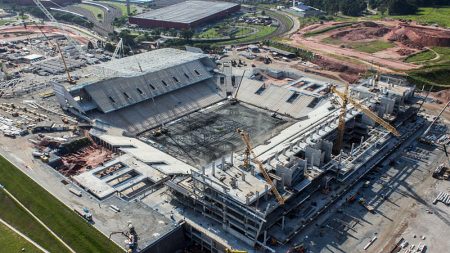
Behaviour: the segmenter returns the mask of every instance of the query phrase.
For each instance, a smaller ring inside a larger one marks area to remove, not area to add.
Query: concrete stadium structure
[[[129,23],[137,25],[141,27],[152,28],[160,27],[161,28],[190,29],[211,21],[217,20],[240,10],[240,4],[225,2],[199,1],[188,1],[155,10],[132,17],[129,18]]]
[[[139,203],[149,208],[155,217],[163,216],[178,225],[164,228],[163,232],[179,231],[181,225],[185,236],[206,252],[224,252],[230,248],[246,250],[250,252],[283,252],[296,243],[296,236],[310,226],[356,183],[374,168],[388,162],[386,158],[416,132],[424,124],[421,119],[413,121],[416,110],[413,101],[415,87],[406,85],[399,78],[385,77],[363,81],[351,88],[351,96],[396,127],[401,136],[397,137],[352,105],[348,105],[345,116],[344,144],[339,152],[332,153],[342,108],[330,90],[331,80],[290,69],[233,69],[227,62],[218,67],[207,55],[172,49],[161,49],[99,65],[97,75],[109,77],[66,90],[62,85],[54,84],[55,94],[62,107],[94,123],[90,135],[96,144],[112,151],[114,158],[72,177],[75,183],[101,201],[119,198],[122,202]],[[149,247],[168,244],[168,240],[150,244],[147,238],[159,231],[153,226],[139,224],[143,240],[140,244]],[[251,134],[252,156],[247,165],[245,147],[236,129],[243,129]],[[167,132],[156,135],[154,129],[161,124]],[[265,168],[273,184],[265,180],[260,165]],[[270,192],[276,190],[283,200],[283,204]]]
[[[126,130],[131,134],[137,134],[219,101],[225,98],[224,92],[216,87],[216,78],[214,74],[215,63],[207,55],[172,49],[161,49],[129,57],[120,59],[107,63],[98,66],[98,73],[106,78],[91,83],[87,83],[72,87],[69,92],[61,85],[55,84],[56,94],[64,109],[70,109],[91,118],[95,118]]]

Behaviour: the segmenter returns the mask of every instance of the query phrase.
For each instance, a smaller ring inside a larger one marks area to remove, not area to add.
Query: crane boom
[[[331,86],[331,91],[340,97],[343,101],[347,100],[357,109],[361,111],[367,116],[374,121],[382,126],[391,133],[395,135],[396,136],[400,136],[400,134],[396,129],[396,128],[391,125],[378,116],[365,106],[363,105],[358,101],[350,97],[347,93],[343,93],[337,90],[335,86],[333,86],[332,88]]]
[[[284,201],[285,202],[283,198],[276,188],[272,180],[264,167],[264,166],[261,161],[258,160],[255,153],[254,153],[250,138],[248,133],[243,130],[237,128],[237,132],[240,134],[242,139],[246,146],[246,153],[251,153],[253,157],[253,161],[256,163],[266,182],[271,186],[271,190],[275,196],[277,200],[280,205],[284,205]]]
[[[67,34],[67,32],[64,28],[41,3],[40,0],[33,0],[33,1],[42,12],[46,15],[49,20],[55,24],[58,28],[59,29],[63,31],[63,34],[70,44],[75,47],[75,49],[81,54],[79,55],[83,54],[83,53],[79,47],[79,44]]]

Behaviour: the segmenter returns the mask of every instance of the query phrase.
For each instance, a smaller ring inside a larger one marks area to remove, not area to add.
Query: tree
[[[358,16],[362,15],[365,10],[367,9],[367,5],[366,1],[362,0],[341,0],[340,8],[341,12],[345,15],[354,16]]]
[[[409,1],[405,0],[390,0],[388,4],[388,8],[390,16],[391,15],[403,15],[414,14],[416,13],[418,8],[416,5]]]
[[[102,19],[103,17],[104,16],[100,13],[98,13],[97,16],[98,19]]]
[[[192,38],[194,34],[194,32],[190,29],[186,29],[188,30],[184,30],[181,32],[181,36],[187,41],[190,41]]]

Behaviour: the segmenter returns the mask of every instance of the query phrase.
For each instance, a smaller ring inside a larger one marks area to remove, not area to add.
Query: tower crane
[[[378,116],[374,113],[368,108],[355,99],[349,96],[348,91],[348,83],[345,86],[345,92],[338,91],[335,86],[331,86],[330,90],[335,94],[340,97],[343,103],[342,104],[340,115],[339,114],[338,134],[335,151],[339,152],[341,150],[342,146],[343,139],[345,127],[345,122],[346,108],[348,103],[350,103],[357,109],[363,112],[367,116],[374,121],[382,126],[391,133],[396,136],[400,136],[400,133],[396,129],[396,128],[391,125]]]
[[[68,40],[69,44],[73,46],[80,54],[81,55],[83,54],[82,50],[80,48],[79,44],[67,34],[67,32],[64,28],[52,15],[43,5],[40,1],[41,0],[33,0],[33,1],[42,12],[46,15],[48,19],[56,25],[63,33],[64,37]]]
[[[244,152],[245,156],[244,161],[244,166],[249,167],[250,165],[250,153],[253,157],[253,160],[257,165],[260,171],[263,175],[265,179],[266,182],[271,186],[271,190],[275,196],[277,200],[280,205],[284,205],[284,201],[285,202],[283,198],[276,188],[273,182],[261,161],[258,160],[256,154],[254,153],[249,134],[245,131],[240,129],[237,129],[237,133],[239,133],[242,139],[246,146],[246,150]]]
[[[76,84],[76,81],[71,77],[70,72],[68,68],[65,60],[64,55],[61,49],[60,48],[58,41],[56,41],[55,44],[56,44],[56,48],[58,51],[62,60],[64,67],[65,70],[67,75],[67,79],[70,84]],[[52,44],[51,41],[46,35],[43,31],[40,26],[37,26],[40,31],[50,44]]]

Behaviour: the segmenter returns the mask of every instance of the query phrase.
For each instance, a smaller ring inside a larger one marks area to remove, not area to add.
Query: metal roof
[[[119,59],[117,59],[98,65],[99,70],[98,74],[109,77],[123,77],[138,76],[150,72],[154,72],[172,67],[178,65],[204,58],[207,58],[207,55],[170,48],[165,48],[134,55]]]
[[[135,16],[136,18],[158,20],[162,21],[184,23],[188,24],[205,18],[213,15],[220,12],[225,11],[229,9],[239,5],[234,3],[224,2],[200,1],[186,1],[184,2],[148,12]]]
[[[140,76],[114,78],[98,82],[84,87],[86,91],[104,113],[114,111],[169,92],[211,78],[212,75],[207,68],[201,61],[195,60],[163,69],[153,68],[157,71],[148,72]],[[152,69],[142,63],[142,68]]]

